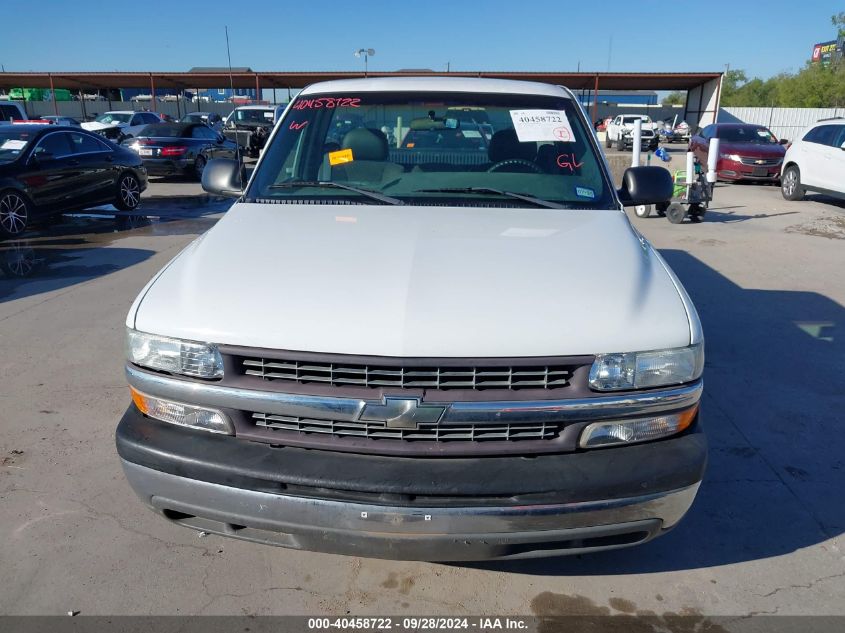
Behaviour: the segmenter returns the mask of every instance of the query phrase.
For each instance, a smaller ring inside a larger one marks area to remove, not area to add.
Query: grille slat
[[[354,422],[312,419],[252,412],[251,416],[256,426],[272,430],[296,433],[300,435],[319,434],[337,437],[360,437],[374,439],[382,439],[412,441],[437,441],[441,442],[458,441],[495,441],[546,440],[556,438],[563,427],[560,423],[498,424],[487,422],[457,425],[433,423],[420,425],[415,429],[388,428],[384,422],[370,421]]]
[[[766,158],[746,157],[740,156],[740,162],[745,165],[754,166],[773,166],[777,165],[781,163],[783,159],[781,158]],[[759,163],[757,161],[763,161]]]
[[[531,389],[560,389],[568,386],[575,368],[568,366],[478,366],[473,367],[449,366],[422,367],[416,366],[401,367],[302,362],[291,360],[272,360],[257,358],[245,358],[240,362],[245,375],[258,377],[270,381],[289,381],[302,384],[315,383],[336,386],[358,386],[371,388],[426,389],[446,390],[453,389],[484,390],[489,389],[508,390]]]

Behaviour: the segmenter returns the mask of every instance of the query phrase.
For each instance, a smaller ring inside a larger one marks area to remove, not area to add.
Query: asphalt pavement
[[[0,242],[0,609],[3,614],[313,614],[654,614],[667,621],[677,615],[695,616],[703,630],[721,630],[712,617],[757,614],[845,614],[845,562],[842,549],[845,526],[845,438],[843,434],[845,333],[845,204],[814,196],[807,202],[785,202],[775,186],[719,185],[712,208],[700,224],[673,225],[661,218],[632,219],[678,273],[700,312],[708,342],[703,417],[711,446],[709,470],[693,509],[677,529],[656,541],[632,549],[566,558],[468,565],[386,561],[288,550],[207,536],[171,525],[142,506],[125,481],[114,448],[114,429],[130,398],[123,375],[124,318],[132,300],[152,275],[224,213],[230,201],[178,202],[182,192],[199,193],[197,185],[175,182],[154,184],[137,214],[79,214],[13,242]]]

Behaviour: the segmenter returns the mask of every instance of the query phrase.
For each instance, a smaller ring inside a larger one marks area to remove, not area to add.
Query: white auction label
[[[11,139],[7,139],[0,148],[0,149],[11,150],[18,150],[22,149],[27,145],[27,141],[23,140]]]
[[[511,110],[510,113],[519,142],[555,141],[562,142],[574,142],[574,134],[565,112],[560,110],[533,110]]]

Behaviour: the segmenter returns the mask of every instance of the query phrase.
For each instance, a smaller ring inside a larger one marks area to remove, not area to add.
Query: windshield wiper
[[[269,189],[281,189],[305,187],[324,187],[341,189],[351,191],[360,195],[391,205],[404,205],[402,200],[385,195],[373,190],[355,187],[336,182],[328,181],[291,181],[289,182],[277,183],[269,186]]]
[[[415,193],[471,193],[487,195],[497,195],[516,199],[533,204],[540,207],[555,209],[563,209],[570,208],[562,204],[521,193],[501,190],[493,188],[481,187],[465,187],[463,188],[444,188],[424,189],[416,190]]]

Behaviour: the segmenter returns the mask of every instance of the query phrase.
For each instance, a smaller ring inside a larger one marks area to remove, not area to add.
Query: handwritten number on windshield
[[[573,174],[576,169],[581,167],[583,164],[583,162],[578,162],[576,157],[574,153],[569,154],[562,154],[558,156],[556,161],[558,166],[562,169],[569,169]]]

